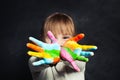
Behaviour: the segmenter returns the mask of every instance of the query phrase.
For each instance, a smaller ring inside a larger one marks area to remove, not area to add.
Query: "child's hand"
[[[83,45],[76,43],[83,38],[84,38],[84,34],[82,33],[77,35],[76,36],[69,39],[65,42],[63,46],[69,48],[73,50],[73,52],[79,55],[87,57],[95,55],[93,54],[95,53],[90,50],[96,50],[97,48],[97,46],[91,45]]]
[[[62,49],[61,50],[61,54],[60,54],[62,57],[64,59],[69,62],[70,62],[70,63],[76,71],[80,71],[80,70],[76,64],[75,64],[74,60],[78,60],[86,62],[88,62],[89,59],[85,57],[93,56],[95,54],[91,51],[88,51],[89,50],[95,50],[98,48],[96,46],[92,45],[81,45],[76,42],[80,40],[84,37],[84,34],[78,34],[78,35],[74,37],[67,40],[64,44]],[[88,50],[86,51],[82,51],[84,50]]]
[[[27,42],[27,47],[31,48],[33,50],[35,51],[28,51],[28,54],[31,56],[35,56],[36,57],[43,58],[41,60],[34,62],[33,63],[34,66],[45,64],[54,64],[60,61],[60,46],[57,42],[57,41],[53,35],[54,34],[52,34],[48,32],[48,36],[51,40],[53,42],[50,44],[45,43],[32,37],[28,37],[30,38],[28,39],[34,43],[36,44],[28,43]]]

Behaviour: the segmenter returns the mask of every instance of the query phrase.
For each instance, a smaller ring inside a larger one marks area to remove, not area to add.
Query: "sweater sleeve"
[[[78,66],[81,72],[85,70],[86,66],[86,62],[75,60],[76,65]],[[63,61],[63,63],[67,66],[68,66],[73,69],[72,65],[67,61]]]

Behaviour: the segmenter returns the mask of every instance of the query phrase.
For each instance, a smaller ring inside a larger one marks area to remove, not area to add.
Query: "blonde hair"
[[[75,29],[73,21],[71,17],[66,14],[62,13],[60,13],[56,12],[58,13],[53,13],[53,14],[47,17],[44,23],[42,30],[42,36],[41,34],[43,42],[47,36],[47,31],[51,31],[56,37],[58,35],[56,34],[70,35],[72,35],[72,37],[75,33]]]

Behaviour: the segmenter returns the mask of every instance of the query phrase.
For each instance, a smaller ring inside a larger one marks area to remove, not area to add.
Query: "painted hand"
[[[34,62],[33,63],[34,66],[36,66],[44,64],[54,64],[60,61],[60,46],[57,42],[57,41],[53,35],[53,34],[50,33],[52,32],[48,32],[48,37],[51,39],[52,43],[50,44],[45,43],[39,40],[34,38],[35,37],[29,37],[29,40],[33,42],[34,43],[27,43],[27,47],[32,49],[33,50],[35,51],[28,51],[28,55],[37,57],[42,58],[41,60]]]
[[[76,64],[75,64],[74,60],[78,60],[86,62],[87,62],[90,60],[86,57],[92,56],[95,54],[91,51],[88,51],[89,50],[95,50],[98,48],[96,46],[92,45],[81,45],[77,43],[77,42],[83,38],[84,36],[84,34],[78,34],[78,35],[74,37],[69,39],[64,43],[63,48],[61,48],[61,54],[59,54],[63,57],[62,58],[71,63],[71,64],[76,71],[80,71],[80,70]],[[86,50],[86,51],[82,51],[85,50]]]
[[[96,50],[97,48],[97,46],[93,45],[82,45],[77,43],[78,41],[84,38],[84,34],[82,33],[77,35],[76,36],[69,39],[65,42],[63,46],[69,48],[73,50],[73,52],[77,54],[78,55],[84,56],[87,57],[95,55],[93,54],[95,53],[91,50]]]

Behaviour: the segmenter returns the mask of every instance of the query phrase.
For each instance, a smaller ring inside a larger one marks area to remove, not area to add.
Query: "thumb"
[[[51,31],[48,31],[47,34],[49,38],[52,42],[53,43],[57,42],[57,40]]]

